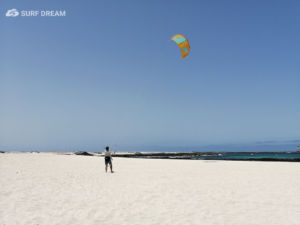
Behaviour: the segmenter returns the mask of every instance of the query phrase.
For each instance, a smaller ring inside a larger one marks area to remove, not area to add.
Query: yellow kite
[[[170,40],[171,40],[175,41],[181,50],[182,54],[182,58],[181,59],[185,58],[189,53],[190,51],[190,46],[188,41],[187,38],[180,34],[177,34],[173,36]]]

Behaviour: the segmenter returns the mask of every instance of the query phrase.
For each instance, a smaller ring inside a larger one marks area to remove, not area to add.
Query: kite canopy
[[[182,58],[181,59],[185,58],[189,53],[190,51],[190,46],[188,41],[187,38],[180,34],[177,34],[173,36],[170,40],[172,40],[177,43],[177,44],[181,50],[182,54]]]

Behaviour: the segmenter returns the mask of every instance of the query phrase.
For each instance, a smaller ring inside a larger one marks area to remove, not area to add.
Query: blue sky
[[[39,151],[59,150],[64,151],[103,151],[102,146],[118,144],[118,151],[139,150],[200,149],[219,150],[220,146],[242,150],[246,145],[263,151],[265,145],[279,146],[283,150],[294,150],[300,139],[299,95],[300,71],[300,1],[86,1],[9,1],[0,2],[0,150]],[[22,11],[66,11],[66,17],[19,16],[6,18],[5,13],[13,8]],[[167,41],[175,34],[183,34],[188,38],[191,48],[190,54],[182,61],[180,50],[175,43]]]

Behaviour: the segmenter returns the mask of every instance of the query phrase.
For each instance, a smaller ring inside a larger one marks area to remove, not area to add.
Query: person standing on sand
[[[112,164],[112,157],[110,151],[109,153],[109,148],[107,145],[105,152],[104,150],[105,158],[105,170],[107,173],[107,167],[109,163],[110,165],[111,173],[113,173]]]

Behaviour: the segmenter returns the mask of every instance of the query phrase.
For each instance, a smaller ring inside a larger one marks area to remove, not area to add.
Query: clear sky
[[[37,151],[61,150],[66,151],[102,151],[104,146],[118,144],[118,151],[140,150],[195,149],[210,146],[210,150],[217,150],[221,146],[248,146],[280,145],[282,150],[296,150],[296,145],[300,143],[300,43],[300,1],[191,1],[142,1],[138,0],[92,1],[23,1],[5,0],[0,3],[0,150]],[[168,41],[175,34],[186,35],[191,47],[190,54],[181,61],[181,51],[176,44]],[[22,11],[66,11],[66,17],[21,16]],[[6,11],[15,9],[21,14],[15,17],[6,17]]]

